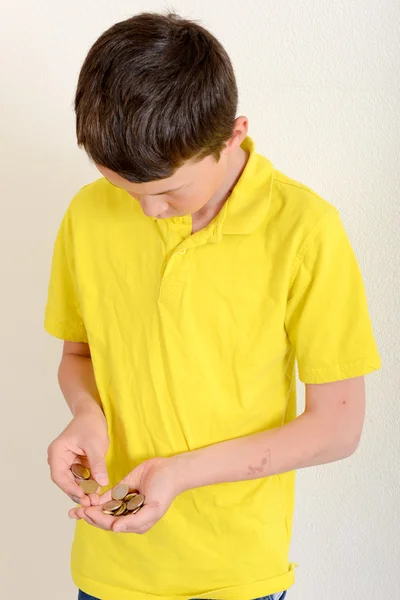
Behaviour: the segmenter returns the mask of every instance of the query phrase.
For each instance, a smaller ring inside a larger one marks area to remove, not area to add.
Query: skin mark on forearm
[[[248,470],[247,475],[255,477],[260,476],[264,474],[270,470],[271,462],[271,453],[269,449],[268,449],[262,454],[266,455],[261,459],[260,465],[248,465]]]

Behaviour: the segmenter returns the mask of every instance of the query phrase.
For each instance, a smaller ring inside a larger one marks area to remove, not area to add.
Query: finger
[[[135,532],[137,534],[142,534],[146,533],[154,526],[157,521],[155,521],[148,523],[146,526],[140,529]]]
[[[107,515],[103,513],[100,507],[90,507],[84,509],[85,515],[92,520],[95,525],[103,529],[111,531],[114,523],[118,517],[115,517],[111,515]]]
[[[106,502],[107,502],[112,499],[112,489],[110,489],[108,490],[99,496],[99,504],[103,504]]]
[[[96,523],[85,513],[83,519],[90,525],[96,527],[98,527]]]
[[[90,501],[78,484],[69,468],[62,468],[58,466],[50,465],[51,471],[51,477],[52,481],[74,501],[83,505],[90,506]]]
[[[147,526],[150,522],[154,522],[158,521],[161,517],[159,511],[148,505],[144,505],[142,509],[133,515],[128,515],[123,517],[119,517],[113,526],[113,531],[118,532],[126,531],[129,532],[136,532],[141,529]]]
[[[85,508],[83,507],[77,507],[73,509],[71,509],[75,511],[75,514],[78,518],[83,519],[84,519],[85,515]]]
[[[90,506],[91,501],[90,500],[89,496],[84,494],[83,490],[79,487],[79,482],[75,480],[75,481],[78,485],[80,491],[82,495],[79,497],[75,495],[71,495],[71,500],[77,504],[79,504],[82,506]]]
[[[108,485],[108,476],[107,469],[104,456],[101,451],[98,447],[93,445],[85,448],[86,455],[88,460],[92,478],[98,482],[100,486],[104,486]]]
[[[79,485],[81,481],[73,475],[72,471],[70,470],[72,477],[74,481],[79,487],[82,493],[82,497],[80,498],[74,495],[70,497],[74,502],[83,506],[91,506],[92,501],[96,501],[95,494],[93,500],[92,500],[91,495],[85,495],[82,489]],[[88,468],[89,468],[88,460],[85,456],[81,456],[77,455],[73,462],[76,464],[81,464]]]
[[[71,518],[74,519],[82,519],[82,521],[86,521],[87,524],[92,526],[97,527],[96,523],[94,523],[90,517],[85,513],[85,509],[80,507],[78,508],[72,508],[69,512]]]
[[[98,506],[100,502],[99,497],[100,496],[96,493],[94,493],[89,495],[90,503],[91,506]]]
[[[76,496],[71,496],[71,498],[75,503],[80,505],[83,506],[90,506],[92,502],[91,499],[92,494],[89,496],[85,495],[81,498],[77,498]],[[96,497],[96,495],[92,495],[94,496]]]
[[[50,446],[48,452],[48,461],[52,481],[74,501],[86,505],[90,505],[90,501],[78,484],[78,480],[74,476],[71,470],[71,465],[75,462],[83,462],[81,457],[57,443],[53,442]]]
[[[90,506],[90,500],[88,496],[87,495],[83,495],[82,497],[78,499],[78,502],[76,502],[76,498],[71,498],[73,501],[82,506],[87,507],[85,506]]]

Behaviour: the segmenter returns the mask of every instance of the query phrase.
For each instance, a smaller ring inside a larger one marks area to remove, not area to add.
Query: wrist
[[[192,484],[190,476],[189,459],[189,452],[186,452],[170,457],[169,461],[171,461],[170,465],[172,470],[173,476],[177,491],[177,495],[194,487]]]
[[[85,398],[80,398],[72,408],[72,413],[74,418],[85,416],[93,416],[105,418],[103,411],[101,407],[97,402],[96,399],[90,396],[83,397]]]

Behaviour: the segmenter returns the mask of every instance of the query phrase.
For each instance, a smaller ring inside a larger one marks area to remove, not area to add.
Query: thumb
[[[107,469],[104,456],[98,448],[94,447],[86,448],[86,453],[92,477],[94,479],[98,482],[100,486],[104,486],[108,485],[108,476]]]

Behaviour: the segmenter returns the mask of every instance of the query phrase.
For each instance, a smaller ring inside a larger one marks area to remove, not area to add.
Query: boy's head
[[[80,72],[75,99],[76,123],[78,145],[83,147],[100,172],[113,184],[123,188],[140,201],[143,211],[150,216],[165,217],[194,213],[202,208],[214,194],[226,177],[231,157],[239,147],[247,132],[247,119],[243,117],[236,118],[238,95],[232,64],[225,50],[212,34],[195,22],[183,19],[174,14],[143,13],[116,24],[102,34],[89,51]]]

